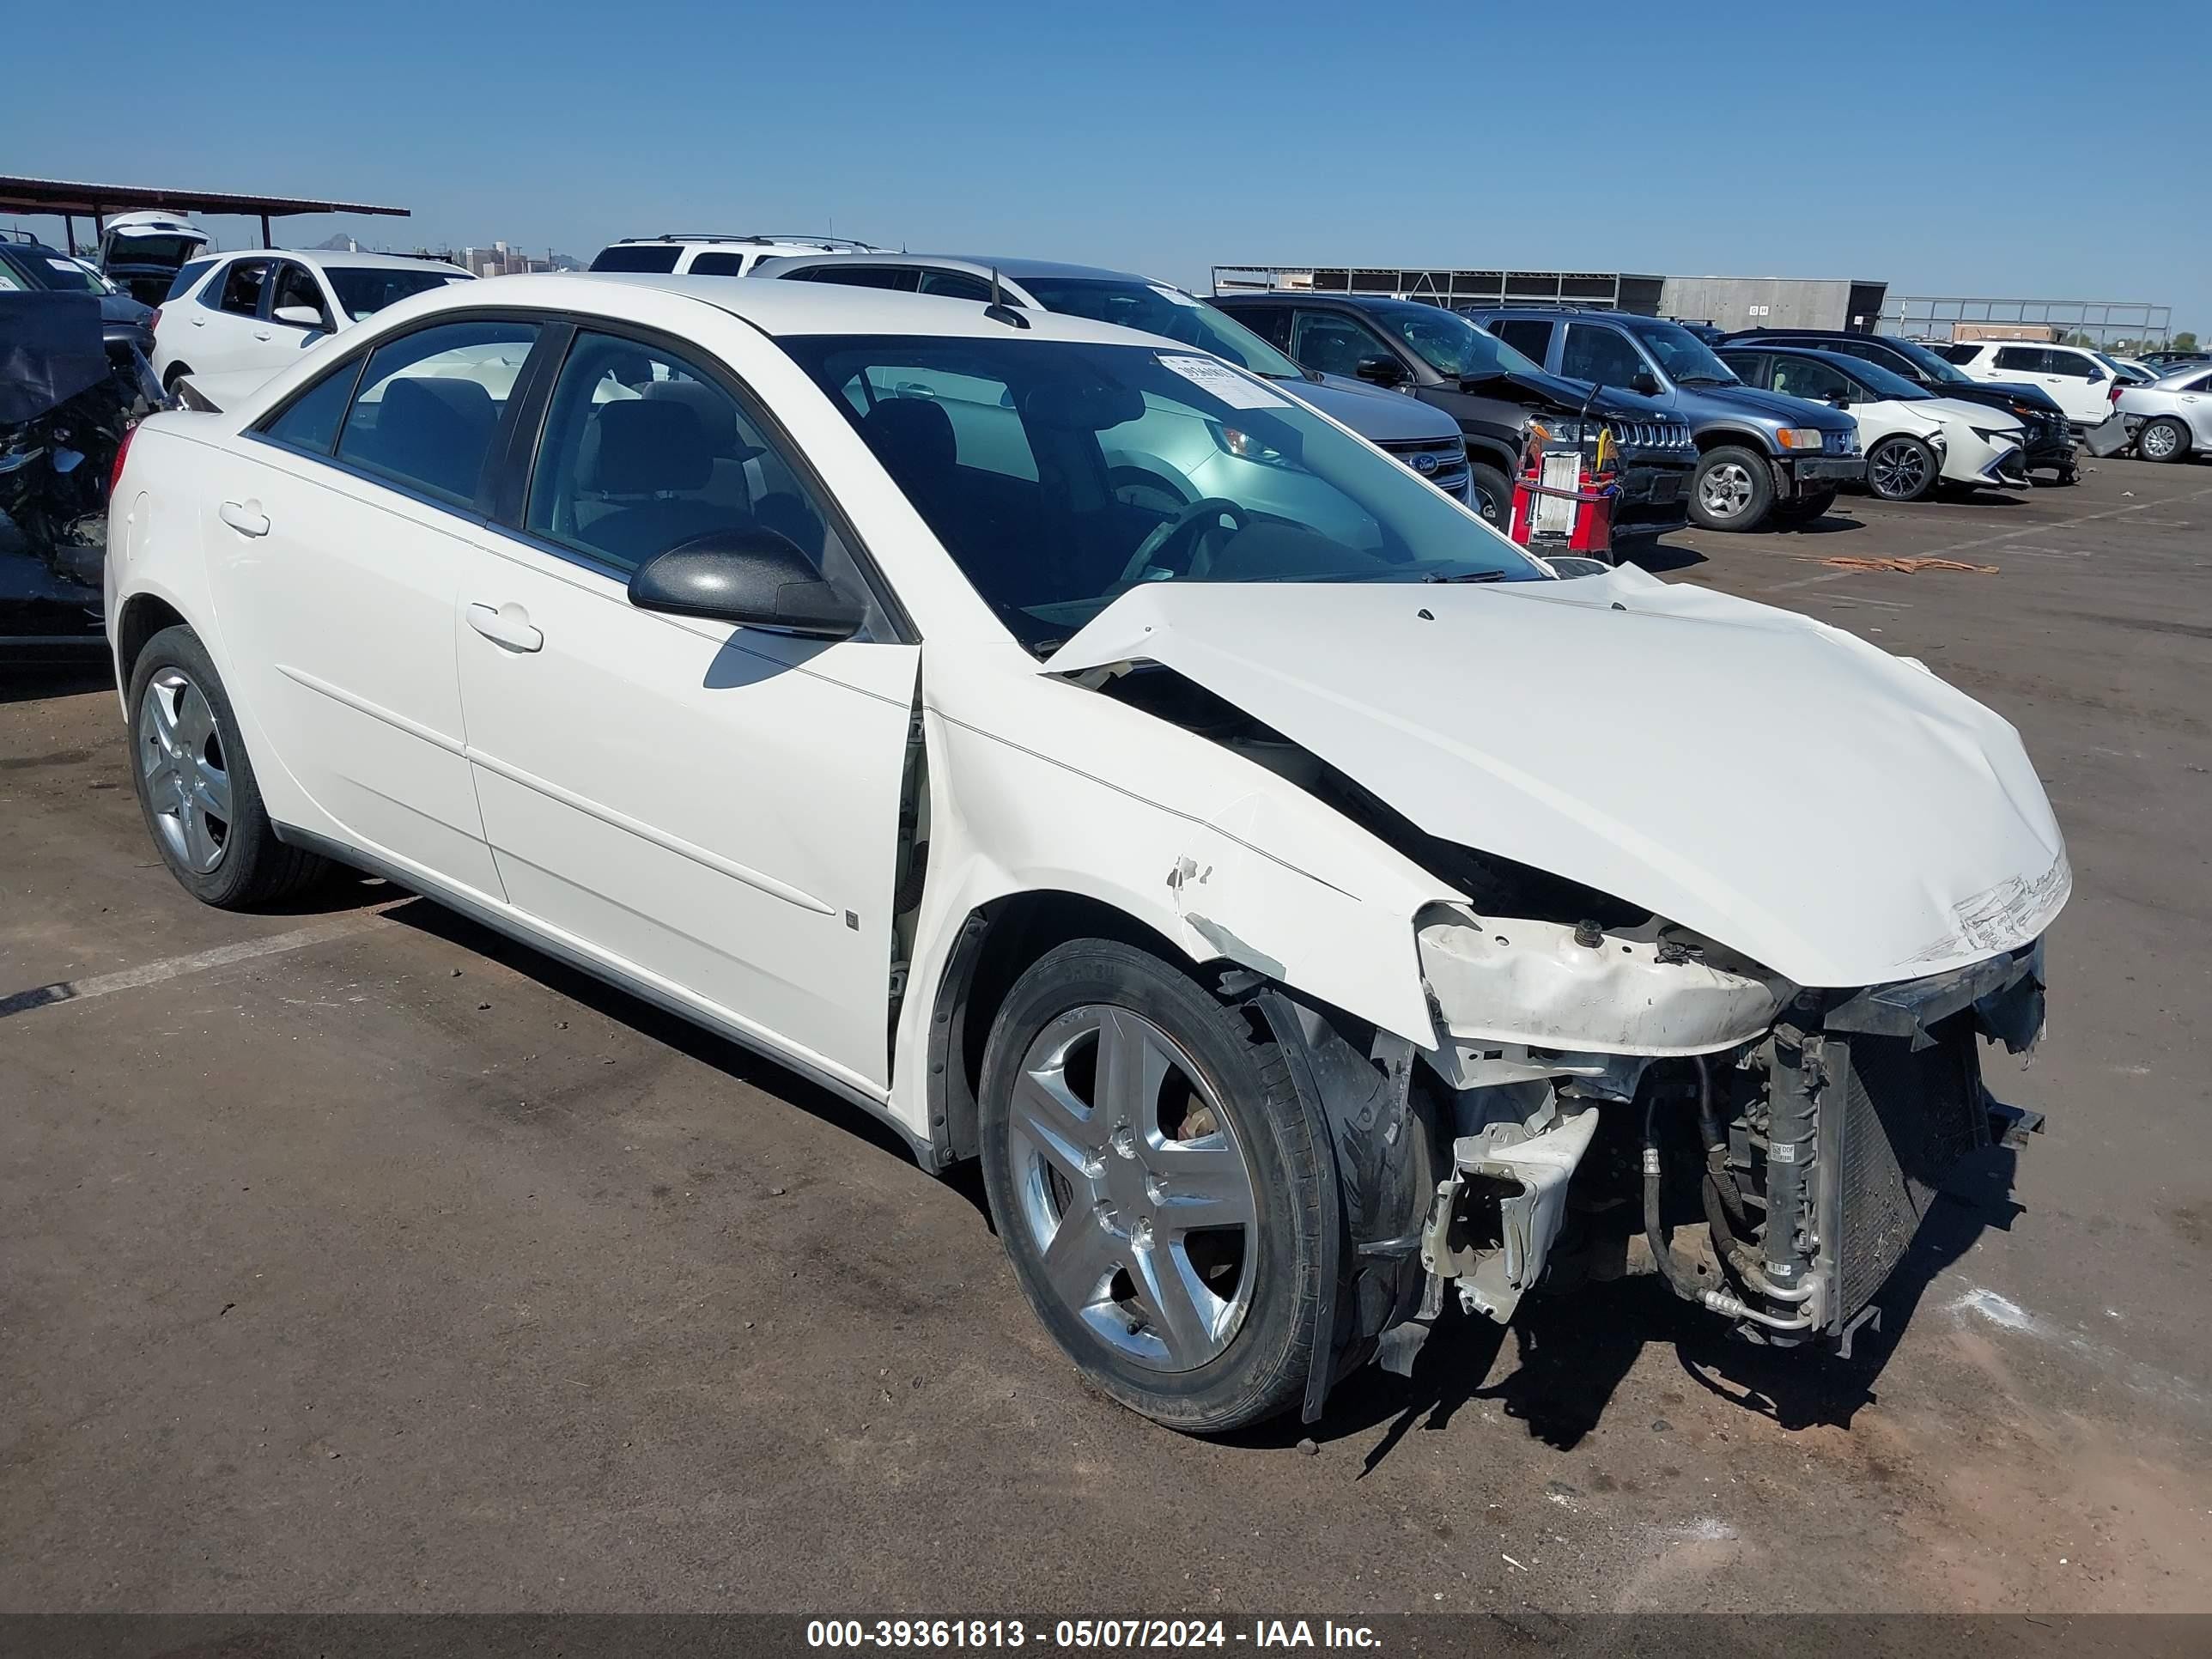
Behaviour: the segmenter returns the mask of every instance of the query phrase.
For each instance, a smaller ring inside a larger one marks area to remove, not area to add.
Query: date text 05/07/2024
[[[1326,1648],[1376,1650],[1382,1643],[1370,1626],[1327,1620],[1255,1620],[1241,1626],[1219,1619],[935,1619],[815,1620],[806,1625],[807,1646],[822,1649],[963,1650],[1036,1646],[1084,1650],[1221,1649],[1237,1645],[1261,1649]]]

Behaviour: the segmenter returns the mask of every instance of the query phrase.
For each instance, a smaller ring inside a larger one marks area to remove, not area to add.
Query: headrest
[[[690,408],[697,417],[712,457],[746,461],[763,453],[757,447],[744,443],[738,434],[736,404],[729,395],[717,388],[692,380],[652,381],[642,388],[645,400],[678,404]]]
[[[915,477],[948,477],[957,461],[957,442],[950,416],[933,399],[903,397],[884,399],[870,410],[862,422],[862,436],[889,470],[902,479]]]
[[[640,398],[611,400],[598,406],[590,419],[596,432],[587,431],[580,458],[579,487],[605,495],[648,495],[664,491],[690,491],[702,488],[712,477],[713,455],[700,419],[688,403]]]

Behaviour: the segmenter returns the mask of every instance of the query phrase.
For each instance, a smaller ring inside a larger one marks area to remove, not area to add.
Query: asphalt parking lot
[[[1895,508],[1858,498],[1796,534],[1671,537],[1645,559],[1660,574],[1800,609],[1923,661],[2021,726],[2069,838],[2077,890],[2051,940],[2051,1031],[2031,1066],[1995,1060],[1994,1091],[2050,1115],[2046,1134],[1963,1171],[1891,1290],[1887,1328],[1849,1364],[1778,1357],[1725,1340],[1647,1280],[1528,1307],[1514,1331],[1462,1324],[1433,1343],[1410,1382],[1370,1373],[1340,1391],[1307,1455],[1296,1425],[1218,1444],[1179,1440],[1087,1393],[1027,1312],[969,1182],[933,1180],[856,1115],[788,1076],[402,893],[367,881],[333,888],[295,913],[241,918],[195,907],[155,860],[131,794],[115,699],[99,677],[49,669],[0,680],[0,1609],[757,1609],[949,1613],[1745,1609],[2212,1610],[2212,468],[2106,460],[2072,489]],[[1995,571],[1835,569],[1834,555],[1945,557]],[[1744,756],[1745,770],[1817,788],[1817,754]]]

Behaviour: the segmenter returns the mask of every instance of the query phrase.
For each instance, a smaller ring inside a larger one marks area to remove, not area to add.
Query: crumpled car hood
[[[2045,794],[2012,726],[1918,665],[1808,618],[1686,585],[1668,585],[1632,568],[1577,580],[1464,585],[1145,584],[1118,599],[1042,665],[1054,675],[1144,660],[1170,666],[1322,757],[1433,835],[1548,871],[1632,902],[1730,946],[1804,987],[1848,988],[1918,977],[2011,949],[2042,933],[2070,893],[2070,869]]]

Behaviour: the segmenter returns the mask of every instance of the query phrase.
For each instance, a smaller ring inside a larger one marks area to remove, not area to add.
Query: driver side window
[[[1853,395],[1852,382],[1838,369],[1813,359],[1777,356],[1770,385],[1775,392],[1817,402],[1838,394],[1848,398]]]
[[[216,308],[228,313],[250,318],[257,315],[270,262],[264,259],[241,259],[234,262],[222,276]]]
[[[758,527],[781,533],[828,578],[864,592],[831,517],[747,407],[718,379],[670,351],[609,335],[583,331],[575,337],[552,394],[532,483],[525,525],[530,532],[627,574],[664,550],[713,532]]]
[[[1635,348],[1617,330],[1603,325],[1576,322],[1568,326],[1559,374],[1568,378],[1618,387],[1627,386],[1645,368]]]
[[[1356,379],[1361,361],[1379,358],[1396,362],[1395,354],[1377,335],[1358,320],[1334,312],[1300,311],[1296,317],[1291,355],[1304,367],[1326,374]]]
[[[319,325],[324,332],[333,331],[329,313],[319,284],[313,274],[300,264],[287,260],[278,266],[270,307],[272,319],[278,310],[290,306],[313,310],[320,319]]]

